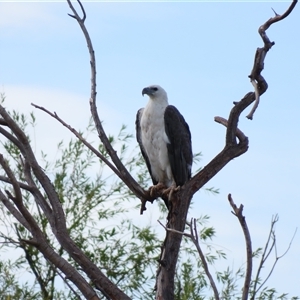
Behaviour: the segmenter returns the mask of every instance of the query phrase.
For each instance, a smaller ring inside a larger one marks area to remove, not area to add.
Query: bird
[[[136,137],[142,154],[153,182],[153,187],[177,188],[184,185],[191,177],[191,171],[193,158],[192,149],[191,135],[189,127],[184,118],[175,106],[169,105],[166,91],[160,85],[152,85],[142,89],[142,96],[149,95],[149,100],[146,106],[138,110],[136,117]]]

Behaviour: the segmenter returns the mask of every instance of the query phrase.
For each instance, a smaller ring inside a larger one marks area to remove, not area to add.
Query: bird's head
[[[167,100],[167,94],[165,90],[161,87],[158,85],[152,85],[148,87],[145,87],[142,91],[142,95],[144,96],[145,94],[149,96],[150,98],[154,100],[157,99],[162,99]]]

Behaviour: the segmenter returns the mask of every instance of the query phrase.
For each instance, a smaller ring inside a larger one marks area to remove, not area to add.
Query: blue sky
[[[98,98],[99,113],[109,133],[116,133],[123,123],[128,125],[128,131],[134,133],[135,112],[146,103],[147,99],[141,95],[143,87],[153,84],[160,84],[168,93],[170,103],[178,107],[189,124],[192,135],[194,152],[203,151],[202,165],[208,163],[224,147],[225,129],[213,121],[215,115],[227,118],[233,101],[238,101],[252,89],[248,76],[251,70],[256,49],[263,44],[257,32],[259,26],[273,15],[271,7],[278,13],[284,12],[288,6],[288,2],[152,2],[99,2],[84,2],[87,15],[86,25],[89,30],[96,53]],[[270,87],[263,96],[253,121],[246,120],[247,111],[241,116],[239,127],[250,138],[249,151],[228,164],[208,185],[220,188],[220,194],[216,197],[200,191],[195,197],[190,217],[209,214],[217,232],[217,238],[214,242],[228,251],[230,265],[237,268],[244,262],[243,235],[227,201],[227,194],[231,192],[236,204],[244,203],[244,212],[251,232],[254,249],[264,245],[267,236],[272,215],[278,213],[280,220],[276,227],[279,254],[285,251],[296,227],[300,226],[300,196],[298,191],[300,162],[299,156],[300,150],[299,102],[300,98],[300,42],[298,38],[300,25],[300,11],[299,4],[288,18],[272,26],[266,33],[275,44],[266,57],[263,74]],[[84,129],[89,117],[89,96],[90,80],[89,57],[83,36],[77,23],[66,14],[71,12],[66,2],[53,3],[42,1],[27,3],[16,2],[5,3],[0,1],[0,91],[6,94],[8,107],[24,112],[32,111],[31,101],[58,113],[66,122],[77,128]],[[300,233],[298,233],[288,254],[280,260],[268,285],[282,292],[288,292],[292,295],[300,295],[299,259],[300,247]],[[52,119],[39,111],[35,111],[39,123],[35,133],[34,146],[55,155],[57,142],[64,138],[69,140],[70,134]],[[155,210],[148,209],[146,216],[135,215],[137,220],[151,219],[159,232],[163,230],[156,222]]]

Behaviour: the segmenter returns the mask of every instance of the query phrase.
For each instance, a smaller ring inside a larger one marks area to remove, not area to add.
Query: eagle
[[[154,185],[167,188],[175,188],[184,185],[191,177],[191,171],[193,156],[192,152],[191,135],[188,124],[175,106],[169,105],[166,91],[158,85],[152,85],[142,90],[142,95],[149,95],[149,101],[145,107],[138,110],[136,118],[136,137]]]

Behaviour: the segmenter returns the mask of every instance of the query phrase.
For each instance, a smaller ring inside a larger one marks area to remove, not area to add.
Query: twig
[[[238,219],[242,228],[244,234],[246,245],[247,265],[246,269],[246,273],[244,283],[242,296],[241,300],[247,300],[248,298],[251,279],[252,269],[252,248],[251,239],[248,227],[244,216],[243,215],[243,205],[241,204],[239,208],[236,206],[231,196],[231,194],[228,195],[228,200],[230,204],[234,211],[234,214]]]
[[[272,217],[271,224],[271,225],[267,241],[264,249],[258,269],[255,277],[253,289],[253,293],[251,299],[252,300],[254,300],[256,295],[258,292],[265,284],[268,280],[272,274],[279,259],[280,259],[286,255],[290,249],[291,246],[297,231],[297,227],[291,239],[287,248],[282,255],[278,256],[277,254],[277,250],[276,237],[275,230],[274,228],[279,219],[278,215],[276,215]],[[263,282],[262,282],[258,288],[257,287],[259,280],[259,276],[266,261],[272,252],[274,248],[275,254],[275,260],[267,276]],[[269,248],[270,241],[272,240],[271,246]]]
[[[53,263],[51,261],[47,260],[49,264],[53,271],[57,273],[68,287],[71,290],[78,300],[81,300],[81,297],[79,295],[72,286],[69,282],[67,278],[63,276],[63,275],[57,267],[53,265]]]
[[[275,215],[274,219],[272,216],[272,218],[271,225],[269,233],[266,244],[263,251],[259,265],[256,276],[255,277],[253,291],[253,295],[250,300],[254,299],[253,300],[255,299],[255,296],[259,289],[260,288],[256,289],[258,282],[260,273],[266,260],[270,254],[274,246],[274,238],[271,246],[269,249],[269,244],[272,238],[273,229],[275,225],[278,220],[278,215]],[[268,250],[268,254],[267,252]]]
[[[157,220],[160,225],[167,231],[176,233],[180,234],[189,238],[192,238],[192,235],[187,233],[183,232],[173,229],[169,228],[164,225],[158,220]]]
[[[56,112],[53,113],[41,106],[31,103],[32,106],[45,112],[57,120],[64,126],[72,132],[82,143],[86,146],[98,157],[122,180],[122,177],[120,173],[110,161],[96,149],[82,137],[82,135],[72,127],[69,125],[58,116]]]
[[[216,285],[212,276],[210,273],[206,259],[200,246],[197,229],[196,223],[196,219],[194,219],[192,218],[190,223],[191,224],[187,223],[190,228],[190,233],[191,231],[192,238],[191,238],[194,244],[195,245],[203,265],[204,270],[206,274],[209,279],[211,286],[213,290],[215,299],[218,300],[220,299],[218,290],[217,289]]]

